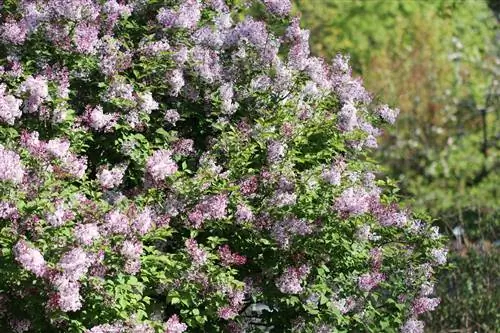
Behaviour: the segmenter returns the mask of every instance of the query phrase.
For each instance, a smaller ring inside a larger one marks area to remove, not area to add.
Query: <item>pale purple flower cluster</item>
[[[57,291],[57,293],[55,296],[56,302],[58,306],[62,311],[67,312],[75,311],[79,310],[82,306],[80,291],[80,284],[76,281],[69,279],[63,275],[58,275],[50,280]]]
[[[117,323],[115,324],[106,324],[95,326],[91,329],[88,330],[84,333],[125,333],[125,329],[122,324]]]
[[[20,118],[22,114],[20,108],[23,100],[18,99],[13,96],[6,93],[7,88],[5,84],[0,84],[0,120],[10,125],[13,125],[16,118]]]
[[[310,234],[312,231],[311,225],[310,227],[305,220],[296,218],[295,216],[290,216],[277,223],[273,226],[271,232],[273,237],[282,248],[288,248],[290,244],[291,239],[296,235],[303,236]]]
[[[80,224],[74,227],[74,234],[75,238],[80,244],[85,245],[91,245],[96,239],[100,238],[99,227],[94,223],[90,223],[86,224]]]
[[[291,9],[291,2],[288,0],[262,0],[265,4],[269,11],[276,15],[281,16],[287,16],[289,13]]]
[[[146,168],[147,172],[152,178],[155,182],[159,182],[164,180],[168,176],[172,175],[176,172],[178,168],[175,162],[171,158],[172,154],[171,150],[161,149],[154,152],[153,155],[149,157],[146,164]]]
[[[301,285],[304,279],[309,275],[310,269],[309,265],[302,265],[299,267],[289,267],[276,281],[276,285],[282,293],[291,294],[299,294],[303,292],[303,286]]]
[[[32,113],[37,111],[43,102],[47,99],[49,94],[48,87],[48,83],[45,77],[39,76],[34,77],[30,76],[20,85],[20,92],[28,94],[28,99],[26,107],[28,113]]]
[[[175,123],[180,120],[180,116],[177,110],[174,109],[170,109],[165,111],[165,115],[164,117],[165,121],[175,126]]]
[[[132,240],[124,240],[120,249],[120,254],[125,257],[125,264],[124,268],[125,272],[131,274],[135,274],[139,271],[141,266],[141,262],[140,257],[143,249],[143,245],[140,241]]]
[[[27,22],[24,20],[15,21],[14,19],[8,18],[3,24],[0,29],[1,38],[6,41],[16,45],[22,45],[25,41],[27,37],[28,29]]]
[[[167,28],[185,28],[190,29],[195,27],[199,21],[201,17],[201,5],[195,0],[184,0],[177,11],[170,9],[166,8],[162,8],[159,12],[156,18],[162,24]]]
[[[188,253],[192,259],[195,266],[200,266],[204,265],[207,261],[208,257],[208,253],[200,247],[199,246],[195,239],[188,239],[185,241],[185,245]]]
[[[13,251],[15,258],[21,265],[25,269],[33,273],[38,277],[42,277],[46,271],[47,267],[46,263],[43,256],[38,249],[34,248],[25,241],[21,240],[16,243],[13,249]]]
[[[132,222],[132,226],[135,231],[140,235],[144,235],[150,230],[153,228],[153,224],[152,213],[151,209],[149,207],[145,207],[139,214],[137,214]]]
[[[345,314],[355,309],[357,305],[357,301],[356,300],[353,296],[346,297],[348,298],[334,299],[332,302],[334,307],[338,309],[342,314]]]
[[[180,69],[175,69],[171,71],[166,73],[166,79],[170,86],[170,94],[173,96],[178,96],[181,91],[181,90],[185,85],[184,75],[182,70]]]
[[[1,144],[0,146],[0,181],[10,181],[16,184],[21,183],[23,179],[25,171],[20,159],[19,155],[13,151],[5,149]]]
[[[371,194],[367,192],[364,188],[360,187],[350,187],[343,191],[341,195],[335,202],[334,207],[341,215],[346,216],[359,215],[368,212],[370,208],[370,204],[372,196]]]
[[[111,131],[116,124],[119,116],[116,113],[104,114],[102,106],[97,106],[93,108],[89,106],[86,110],[83,120],[88,126],[97,131],[102,130],[106,132]]]
[[[439,265],[443,265],[446,263],[447,259],[448,249],[444,248],[440,248],[438,249],[433,249],[431,250],[431,254],[435,263]]]
[[[102,187],[106,189],[111,189],[118,186],[122,183],[126,168],[125,166],[116,166],[111,169],[103,168],[99,171],[97,175],[97,179]]]
[[[242,204],[238,204],[237,206],[237,210],[235,215],[238,222],[241,223],[248,221],[248,222],[253,221],[254,217],[254,215],[250,208],[246,205]]]
[[[246,257],[237,253],[232,252],[228,245],[224,245],[224,246],[218,248],[218,254],[221,261],[222,265],[226,266],[239,265],[243,265],[246,263],[247,259]]]
[[[59,261],[58,265],[62,270],[65,277],[70,280],[75,281],[79,280],[83,276],[85,275],[89,268],[91,263],[90,258],[86,252],[80,247],[76,247],[63,255]]]
[[[382,273],[376,271],[374,272],[366,273],[362,275],[358,278],[358,285],[361,290],[365,291],[369,291],[376,287],[377,286],[386,279],[385,275]]]
[[[324,170],[322,173],[322,178],[327,182],[332,185],[336,186],[340,185],[342,172],[345,168],[345,164],[343,162],[333,163],[332,166],[328,169]]]
[[[401,328],[400,332],[403,333],[423,333],[424,331],[424,322],[412,318],[408,320],[407,320],[403,326]]]
[[[167,320],[165,333],[181,333],[186,331],[187,329],[187,325],[183,323],[181,323],[177,315],[175,314],[174,314]]]
[[[240,184],[240,191],[243,195],[248,196],[256,192],[258,188],[258,180],[256,176],[252,176],[243,180]]]
[[[415,300],[412,305],[412,314],[416,316],[422,314],[426,312],[435,310],[435,309],[439,304],[441,299],[437,298],[420,297]]]
[[[76,46],[76,51],[86,54],[95,54],[99,43],[98,33],[99,35],[99,27],[95,25],[84,22],[80,22],[75,28],[73,39]]]
[[[194,208],[188,215],[189,220],[194,228],[200,228],[205,220],[210,220],[223,219],[226,215],[226,210],[228,202],[228,197],[224,194],[217,194],[219,195],[214,195],[207,198],[198,203]]]
[[[46,215],[46,219],[49,224],[54,227],[57,227],[62,225],[66,223],[66,222],[74,217],[74,215],[70,210],[65,208],[64,202],[60,201],[56,203],[56,208],[54,212],[51,212]]]
[[[387,105],[382,105],[377,108],[376,113],[385,121],[391,124],[394,124],[399,113],[399,109],[392,109]]]
[[[130,230],[130,222],[127,216],[123,214],[117,210],[112,210],[114,211],[108,212],[105,216],[105,223],[101,226],[100,230],[103,235],[107,236],[117,234],[121,234],[126,235]]]
[[[286,145],[280,142],[275,140],[271,140],[268,144],[267,151],[267,160],[269,164],[274,164],[280,161],[285,156],[286,150]]]

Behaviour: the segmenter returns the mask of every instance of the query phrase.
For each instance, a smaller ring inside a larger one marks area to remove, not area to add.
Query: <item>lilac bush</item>
[[[0,196],[0,329],[10,332],[258,332],[263,330],[305,332],[387,331],[422,332],[423,326],[417,316],[436,307],[440,301],[432,296],[433,275],[446,258],[440,237],[426,219],[398,206],[393,183],[382,179],[376,164],[368,157],[384,121],[392,123],[397,112],[374,102],[359,78],[352,77],[347,57],[339,55],[331,62],[309,55],[308,33],[291,14],[289,1],[157,0],[117,1],[76,0],[54,1],[33,0],[5,1],[1,4],[0,47]]]

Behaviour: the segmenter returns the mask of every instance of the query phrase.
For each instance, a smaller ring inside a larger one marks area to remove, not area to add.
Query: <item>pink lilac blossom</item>
[[[389,105],[381,105],[383,106],[379,106],[376,110],[376,113],[385,121],[391,124],[394,124],[399,113],[399,109],[392,109],[387,106]]]
[[[407,320],[400,330],[401,333],[423,333],[424,331],[424,322],[412,318]]]
[[[175,173],[178,168],[175,162],[171,158],[172,154],[171,150],[161,149],[154,152],[153,155],[148,158],[146,165],[146,169],[148,173],[156,182],[163,181],[166,177],[171,175]]]
[[[416,316],[417,316],[426,312],[435,310],[435,309],[439,304],[441,299],[437,298],[420,297],[415,300],[412,305],[412,314]]]
[[[234,95],[233,84],[231,83],[224,83],[220,88],[220,95],[222,103],[221,108],[223,113],[228,114],[230,114],[229,115],[234,113],[238,107],[238,103],[237,102],[233,102]]]
[[[258,180],[256,176],[250,176],[242,181],[240,184],[240,191],[244,196],[248,196],[255,193],[257,191],[258,187]]]
[[[118,186],[122,183],[126,168],[125,166],[116,166],[111,169],[104,168],[99,171],[97,175],[97,179],[102,187],[105,189],[110,189],[114,188]]]
[[[99,227],[94,223],[90,223],[88,224],[83,224],[75,226],[74,230],[73,230],[75,238],[77,242],[83,245],[90,245],[96,240],[100,238]]]
[[[26,105],[28,113],[32,113],[37,111],[40,106],[48,97],[48,83],[45,77],[39,76],[34,77],[30,76],[21,84],[20,89],[20,93],[26,93],[29,97]]]
[[[211,84],[219,80],[221,75],[221,66],[219,62],[219,58],[218,53],[210,49],[203,47],[199,46],[195,46],[192,50],[190,54],[194,65],[194,69],[201,79],[207,83]]]
[[[179,317],[175,314],[174,313],[167,321],[165,325],[166,325],[166,329],[164,333],[180,333],[185,332],[188,328],[186,324],[180,322]]]
[[[159,107],[159,103],[154,100],[151,92],[146,92],[138,95],[140,109],[147,114],[150,114],[153,110],[157,110]]]
[[[381,248],[377,247],[370,250],[370,260],[372,268],[376,271],[380,270],[382,263],[383,256]]]
[[[219,307],[218,314],[219,318],[226,320],[234,319],[238,314],[238,310],[237,312],[233,307],[229,306],[225,306],[220,308]]]
[[[360,187],[350,187],[342,192],[341,196],[335,201],[334,205],[334,209],[344,216],[360,215],[369,211],[370,205],[371,194],[367,192],[364,188]]]
[[[354,310],[357,305],[356,299],[354,297],[350,296],[349,297],[336,300],[332,301],[334,307],[339,310],[342,314],[345,314],[353,310]]]
[[[54,212],[51,212],[46,215],[46,219],[49,224],[54,227],[56,227],[60,226],[64,224],[74,216],[74,215],[71,211],[66,209],[64,204],[63,202],[59,202],[56,204],[56,208]]]
[[[105,132],[111,131],[113,127],[117,124],[118,117],[119,117],[117,113],[104,114],[102,106],[97,106],[93,108],[89,106],[86,110],[83,120],[87,123],[88,126],[95,130],[102,130]]]
[[[195,27],[201,18],[201,5],[195,0],[184,0],[177,11],[165,8],[161,8],[156,17],[159,23],[163,24],[167,28],[184,28],[191,29]]]
[[[312,229],[303,219],[299,219],[294,216],[290,216],[275,224],[272,228],[271,233],[273,237],[282,248],[288,248],[291,240],[295,235],[304,236],[312,233]]]
[[[85,333],[126,333],[125,328],[122,324],[117,323],[115,324],[106,324],[95,326],[92,328],[86,331]]]
[[[354,130],[358,125],[357,109],[356,108],[352,103],[348,102],[343,105],[343,106],[340,111],[339,116],[339,127],[344,131],[348,132]]]
[[[185,241],[185,245],[188,253],[192,259],[195,266],[201,266],[205,264],[207,262],[208,258],[208,253],[200,247],[199,246],[195,239],[188,239]]]
[[[253,221],[254,217],[253,213],[250,208],[246,205],[242,204],[238,204],[237,209],[235,216],[236,216],[236,220],[240,223],[242,223],[246,221],[250,222]]]
[[[420,292],[420,296],[428,296],[434,293],[434,284],[430,282],[426,281],[421,285]]]
[[[53,11],[51,15],[58,15],[64,18],[75,21],[90,20],[95,20],[99,14],[99,9],[95,3],[91,0],[71,0],[67,1],[63,0],[51,0],[49,3],[50,7],[49,8]]]
[[[19,155],[13,151],[5,149],[0,143],[0,181],[10,181],[15,184],[18,184],[22,182],[24,176],[25,170],[21,162]]]
[[[286,16],[290,13],[291,9],[291,2],[288,0],[262,0],[270,12],[278,16]]]
[[[170,46],[167,40],[162,40],[158,41],[155,41],[147,42],[141,41],[139,51],[144,54],[150,56],[155,56],[160,54],[163,52],[170,50]]]
[[[173,96],[178,96],[185,84],[184,78],[183,71],[179,69],[174,69],[173,71],[167,72],[166,77],[171,89],[170,90],[170,94]]]
[[[447,257],[448,249],[444,248],[439,248],[441,249],[433,249],[431,250],[431,254],[435,263],[439,265],[443,265],[446,263],[447,259]]]
[[[15,258],[21,265],[25,269],[33,273],[38,277],[42,277],[46,271],[47,267],[46,263],[43,256],[39,251],[39,250],[33,247],[23,240],[19,240],[16,244],[13,249],[13,251]]]
[[[73,177],[81,179],[85,174],[87,167],[87,161],[86,156],[78,156],[74,154],[67,154],[61,158],[61,162],[62,162],[61,166],[63,170]]]
[[[19,213],[16,206],[13,204],[9,202],[4,201],[0,201],[0,219],[16,219],[19,215]]]
[[[143,247],[142,243],[138,241],[129,240],[124,240],[120,249],[120,254],[124,256],[127,259],[136,259],[140,258],[141,252],[142,254]]]
[[[130,84],[126,83],[123,79],[115,79],[111,84],[107,91],[106,98],[113,99],[119,98],[122,99],[130,101],[134,101],[134,87]]]
[[[226,266],[239,265],[243,265],[246,263],[247,259],[245,256],[234,253],[231,251],[228,245],[224,245],[224,246],[218,248],[218,254],[221,261],[222,265]]]
[[[286,150],[286,145],[280,142],[275,140],[271,140],[268,145],[267,150],[267,160],[269,164],[274,164],[280,161],[285,156]]]
[[[88,54],[95,54],[99,41],[98,35],[99,31],[98,26],[90,24],[86,22],[81,22],[75,27],[73,39],[77,51],[81,53]]]
[[[65,253],[61,258],[58,265],[62,270],[65,277],[72,281],[76,281],[86,274],[90,266],[91,262],[89,256],[81,247],[77,247]]]
[[[170,109],[165,111],[165,115],[164,117],[165,121],[175,126],[176,122],[180,120],[180,116],[177,110],[173,109]]]
[[[24,44],[28,34],[28,27],[25,20],[16,21],[16,20],[9,18],[3,24],[0,28],[1,38],[6,41],[16,45],[20,45]]]
[[[385,275],[379,272],[372,272],[370,273],[366,273],[362,275],[358,278],[358,285],[361,290],[365,291],[369,291],[378,286],[381,282],[385,280]]]
[[[137,214],[137,215],[132,222],[132,228],[140,235],[145,235],[148,231],[152,229],[153,225],[152,212],[150,208],[146,207],[141,213]]]
[[[68,154],[70,146],[70,142],[68,140],[64,139],[57,138],[55,139],[49,140],[45,146],[46,151],[50,153],[55,157],[58,158],[62,158]]]
[[[307,265],[303,265],[297,268],[295,267],[289,267],[276,281],[276,285],[282,293],[291,294],[299,294],[303,292],[303,287],[301,284],[303,280],[307,277],[310,271],[310,267]]]
[[[322,174],[322,178],[327,182],[332,185],[336,186],[340,185],[342,172],[345,168],[345,164],[341,163],[334,163],[330,168],[323,171]]]
[[[188,215],[189,220],[195,228],[200,228],[205,220],[212,219],[212,220],[221,219],[226,216],[226,210],[228,202],[228,197],[224,194],[219,194],[206,198],[196,205],[192,211]]]
[[[14,125],[15,119],[21,117],[22,113],[20,109],[23,100],[18,99],[13,96],[6,93],[7,86],[4,84],[0,84],[0,120],[10,125]]]
[[[105,223],[101,227],[101,233],[106,236],[116,234],[127,234],[130,230],[129,220],[128,220],[127,216],[123,214],[116,210],[114,210],[106,214],[105,219]]]
[[[172,146],[174,153],[178,154],[182,156],[187,156],[194,152],[194,141],[191,139],[180,139],[175,142]]]
[[[50,280],[57,291],[56,297],[56,301],[60,309],[64,312],[78,311],[82,307],[81,296],[79,290],[80,286],[78,282],[73,280],[69,279],[64,275],[59,275]]]

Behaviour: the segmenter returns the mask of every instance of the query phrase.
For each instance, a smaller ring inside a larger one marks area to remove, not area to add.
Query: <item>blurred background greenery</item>
[[[443,274],[436,292],[442,299],[441,307],[427,317],[427,331],[432,332],[498,332],[500,325],[499,285],[500,277],[500,203],[499,196],[500,174],[499,144],[500,134],[500,40],[499,21],[500,1],[465,0],[294,0],[294,12],[302,17],[302,25],[311,31],[312,52],[330,59],[338,52],[350,54],[354,71],[363,77],[366,87],[379,99],[401,110],[397,124],[383,136],[378,158],[386,168],[391,177],[399,181],[402,195],[413,209],[424,210],[433,216],[443,232],[448,233],[450,240],[449,260],[453,269]]]

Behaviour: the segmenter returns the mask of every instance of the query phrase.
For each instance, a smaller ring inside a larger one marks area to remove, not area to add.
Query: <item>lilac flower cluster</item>
[[[209,219],[215,220],[224,218],[226,215],[226,209],[228,202],[227,195],[223,194],[218,195],[210,196],[206,198],[197,204],[191,211],[188,216],[190,222],[194,228],[199,228],[202,226],[203,222]]]
[[[309,275],[310,271],[310,267],[307,265],[302,265],[297,268],[295,267],[289,267],[276,281],[276,285],[282,293],[291,294],[300,294],[304,290],[302,285],[302,281]]]
[[[225,266],[237,265],[243,265],[246,263],[247,259],[246,257],[236,253],[233,253],[230,249],[228,245],[224,245],[224,246],[218,248],[218,254],[222,264]]]
[[[172,175],[176,172],[178,168],[175,162],[171,159],[172,153],[170,150],[158,150],[153,153],[153,155],[148,158],[146,165],[147,173],[152,177],[155,182],[159,182],[164,180],[168,176]]]

